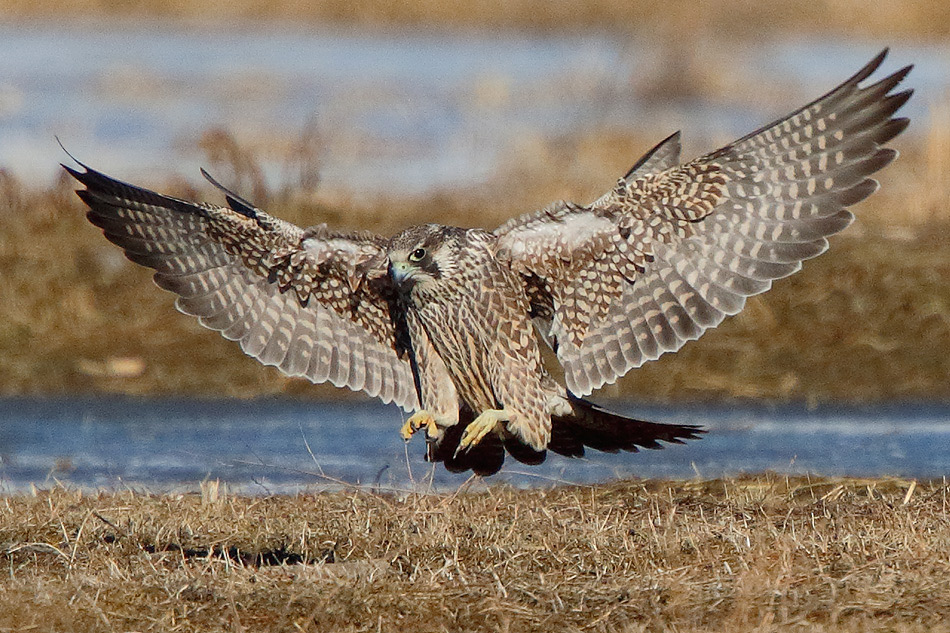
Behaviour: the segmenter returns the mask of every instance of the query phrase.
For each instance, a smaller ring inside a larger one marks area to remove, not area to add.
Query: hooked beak
[[[390,262],[388,268],[388,273],[390,277],[398,286],[403,284],[412,277],[412,269],[407,262]]]

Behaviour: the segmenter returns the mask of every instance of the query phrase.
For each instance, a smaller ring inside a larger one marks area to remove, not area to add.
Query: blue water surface
[[[420,437],[406,445],[397,433],[404,418],[399,409],[370,402],[329,403],[281,399],[242,401],[102,398],[38,399],[0,399],[0,491],[12,492],[62,483],[85,488],[144,488],[150,490],[191,490],[207,479],[226,481],[232,490],[253,493],[285,492],[332,487],[344,483],[402,489],[426,486],[452,489],[467,479],[424,461],[424,442]],[[542,466],[528,467],[509,459],[502,473],[491,479],[523,486],[598,482],[630,477],[670,478],[715,477],[765,471],[798,474],[937,478],[950,474],[950,405],[890,405],[872,408],[823,408],[747,406],[639,407],[614,404],[612,408],[643,419],[700,424],[709,431],[702,439],[656,451],[610,454],[591,451],[581,460],[551,454]]]

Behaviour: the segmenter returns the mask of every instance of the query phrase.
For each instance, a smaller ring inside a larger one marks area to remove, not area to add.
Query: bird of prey
[[[893,92],[912,67],[908,66],[870,85],[862,85],[884,60],[886,49],[846,82],[810,104],[712,153],[681,164],[679,133],[671,135],[643,156],[605,195],[587,205],[562,201],[509,221],[492,231],[429,224],[410,227],[389,239],[369,232],[338,232],[322,224],[304,229],[271,216],[201,173],[226,194],[227,207],[175,199],[118,181],[79,163],[82,170],[63,167],[86,188],[76,191],[89,208],[87,217],[134,262],[155,269],[156,284],[177,294],[176,307],[240,345],[245,353],[290,375],[364,392],[412,413],[401,429],[405,440],[424,428],[428,457],[453,471],[498,472],[507,454],[525,463],[540,463],[548,450],[576,458],[588,448],[614,452],[697,438],[702,430],[694,426],[643,422],[608,412],[582,397],[666,352],[672,352],[743,308],[746,298],[769,290],[773,281],[799,271],[803,261],[827,250],[827,237],[844,229],[854,217],[845,209],[871,195],[879,184],[869,176],[893,161],[897,152],[882,146],[906,128],[909,119],[893,117],[913,91]],[[563,369],[563,382],[548,374],[542,362],[543,345],[550,346]]]

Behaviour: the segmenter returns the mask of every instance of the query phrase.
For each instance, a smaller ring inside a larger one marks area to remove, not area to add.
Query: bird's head
[[[444,282],[457,271],[462,230],[435,224],[427,224],[409,228],[392,238],[388,251],[389,255],[388,273],[393,281],[402,291],[407,292],[417,289],[431,288]]]

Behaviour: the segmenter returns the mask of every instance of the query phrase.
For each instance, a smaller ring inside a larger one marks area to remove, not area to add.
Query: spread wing
[[[406,350],[405,326],[381,262],[385,262],[384,239],[367,233],[333,233],[323,225],[305,230],[264,213],[236,195],[225,190],[230,208],[186,202],[117,181],[84,166],[82,172],[65,167],[85,188],[76,192],[89,207],[87,217],[134,262],[155,269],[154,279],[159,286],[178,294],[176,305],[182,312],[198,317],[200,324],[238,342],[247,354],[290,375],[305,377],[316,383],[328,381],[414,410],[418,399]]]
[[[845,209],[876,191],[877,182],[868,177],[895,159],[896,152],[881,146],[902,131],[909,120],[892,117],[913,91],[890,93],[911,69],[907,67],[866,88],[859,85],[875,71],[886,56],[886,49],[847,82],[805,107],[717,151],[678,166],[679,135],[673,135],[654,148],[608,193],[588,206],[560,202],[538,212],[513,219],[497,229],[498,256],[522,276],[536,322],[557,353],[570,391],[583,396],[663,353],[676,350],[743,308],[746,297],[769,290],[773,281],[799,271],[802,262],[827,250],[827,237],[845,228],[854,217]]]

